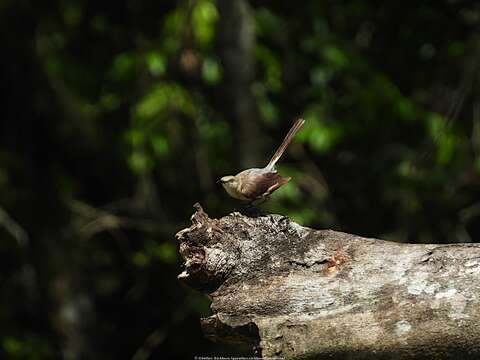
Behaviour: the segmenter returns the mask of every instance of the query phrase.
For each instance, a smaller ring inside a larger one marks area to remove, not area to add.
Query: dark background
[[[480,7],[477,2],[442,0],[429,2],[337,1],[154,0],[104,1],[70,0],[46,1],[4,0],[0,2],[1,85],[0,160],[0,353],[1,359],[190,359],[195,355],[238,355],[238,350],[208,343],[202,336],[198,318],[209,315],[209,299],[180,285],[175,277],[182,271],[174,234],[188,225],[193,203],[199,201],[211,216],[223,216],[239,205],[214,183],[218,178],[253,165],[264,166],[297,115],[306,118],[306,125],[278,166],[281,173],[294,179],[275,194],[262,210],[288,215],[300,224],[404,242],[433,243],[478,241],[480,228],[480,94],[478,65],[480,58]]]

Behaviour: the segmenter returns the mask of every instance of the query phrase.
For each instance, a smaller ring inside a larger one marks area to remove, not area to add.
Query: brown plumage
[[[242,172],[236,176],[241,179],[240,182],[241,183],[240,190],[243,195],[249,199],[256,199],[265,197],[269,195],[274,191],[283,185],[290,181],[291,177],[285,178],[283,177],[276,172],[269,172],[259,173],[252,171],[254,169],[250,169]]]
[[[224,176],[219,180],[229,195],[237,199],[253,202],[259,200],[264,200],[272,193],[283,185],[289,182],[291,178],[285,178],[280,175],[275,168],[275,165],[282,155],[292,140],[295,135],[304,124],[304,119],[298,119],[293,125],[285,137],[283,141],[274,154],[266,167],[262,168],[254,168],[245,170],[234,176]]]

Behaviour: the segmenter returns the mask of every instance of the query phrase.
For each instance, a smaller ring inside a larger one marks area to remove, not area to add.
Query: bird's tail
[[[275,165],[291,142],[293,138],[303,125],[306,121],[303,119],[297,119],[287,134],[283,141],[274,154],[271,159],[266,168],[273,170],[275,166]]]

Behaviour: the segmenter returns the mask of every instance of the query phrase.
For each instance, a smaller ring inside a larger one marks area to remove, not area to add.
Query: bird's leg
[[[251,217],[257,217],[262,215],[263,214],[255,205],[255,200],[252,200],[245,204],[240,212],[245,215]]]
[[[245,205],[243,209],[243,213],[248,216],[252,217],[256,217],[264,215],[265,213],[258,208],[257,206],[263,203],[267,200],[268,200],[268,196],[262,196],[262,197],[255,199],[251,200],[247,203]]]
[[[269,199],[269,196],[267,195],[265,195],[261,197],[253,200],[250,202],[251,206],[261,205]]]

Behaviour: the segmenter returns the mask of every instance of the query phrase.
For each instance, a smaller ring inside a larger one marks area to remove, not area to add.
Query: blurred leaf
[[[277,200],[284,199],[286,199],[290,201],[295,202],[300,198],[300,193],[298,187],[292,182],[288,182],[287,184],[281,187],[275,193]]]
[[[63,17],[66,24],[71,27],[74,27],[78,25],[82,19],[83,15],[83,10],[80,2],[63,2],[64,7],[63,12]]]
[[[156,135],[151,138],[151,142],[154,152],[158,157],[163,158],[168,154],[169,150],[169,146],[167,140],[164,136],[158,135]]]
[[[176,262],[178,258],[177,253],[177,248],[173,244],[166,242],[158,244],[156,247],[153,248],[153,254],[151,254],[160,260],[165,263],[174,263]]]
[[[151,118],[161,113],[164,115],[166,110],[174,110],[185,114],[192,115],[195,108],[187,91],[177,84],[171,83],[159,83],[152,87],[136,106],[135,113],[140,119],[146,119]]]
[[[166,69],[166,60],[164,56],[157,52],[156,52],[151,51],[147,56],[147,61],[149,70],[151,74],[155,76],[159,76],[164,74]]]
[[[454,153],[456,143],[454,134],[451,131],[445,118],[442,117],[436,114],[431,114],[428,118],[429,133],[432,140],[435,144],[437,148],[437,161],[441,164],[446,164],[451,161]]]
[[[103,94],[100,100],[100,104],[102,108],[108,111],[111,111],[117,109],[120,105],[121,101],[120,97],[116,94],[112,93],[108,94]]]
[[[258,100],[258,104],[259,110],[261,116],[265,121],[265,122],[269,124],[273,124],[277,122],[279,114],[277,109],[275,105],[270,101],[267,98],[263,98]]]
[[[92,17],[90,21],[91,27],[94,31],[100,33],[104,33],[108,31],[109,30],[109,26],[108,19],[104,16],[98,15],[96,15]]]
[[[219,63],[215,60],[211,58],[205,58],[202,65],[202,76],[205,82],[211,85],[215,85],[218,84],[221,79],[222,74],[221,69]]]
[[[349,64],[349,60],[347,54],[344,53],[340,48],[333,46],[326,46],[323,50],[323,55],[326,61],[328,61],[330,64],[339,69],[344,68]]]
[[[128,163],[131,169],[135,172],[141,174],[139,173],[144,173],[150,169],[152,167],[153,163],[152,159],[144,152],[140,151],[135,151],[130,154],[130,155],[128,159]]]
[[[28,334],[22,338],[17,338],[10,336],[4,337],[2,340],[2,347],[10,359],[24,359],[37,360],[53,358],[53,352],[51,346],[45,340],[38,336],[33,334]]]
[[[125,137],[128,143],[133,147],[137,148],[144,144],[145,140],[145,138],[144,133],[137,129],[132,129],[125,133]]]
[[[324,110],[321,107],[315,106],[305,112],[305,118],[306,122],[304,128],[297,136],[300,141],[304,142],[306,141],[316,152],[321,153],[328,151],[341,139],[343,132],[340,126],[335,124],[334,122],[326,122],[323,113]]]
[[[2,344],[4,349],[6,353],[13,357],[18,357],[22,354],[22,350],[23,346],[22,342],[12,337],[7,337],[3,339]]]
[[[157,259],[164,263],[170,264],[175,263],[178,259],[176,246],[168,242],[158,243],[152,240],[148,240],[145,244],[144,250],[136,252],[131,260],[139,267],[144,267],[149,265],[153,259]]]
[[[450,43],[448,47],[448,55],[453,58],[455,58],[459,57],[463,55],[465,50],[465,45],[461,42],[456,41],[451,43]]]
[[[133,255],[132,261],[136,266],[141,267],[146,267],[150,262],[150,258],[144,253],[140,251],[139,252],[135,252]]]
[[[445,119],[441,116],[437,114],[432,113],[428,118],[428,127],[431,138],[435,140],[439,138],[445,134],[446,124]]]
[[[478,157],[475,159],[474,166],[475,170],[478,175],[480,175],[480,157]]]
[[[312,53],[317,52],[317,51],[320,46],[320,40],[318,37],[314,36],[305,36],[305,37],[301,39],[301,47],[304,51],[308,53]]]
[[[278,15],[274,14],[272,10],[265,7],[261,7],[256,10],[255,14],[256,20],[256,29],[258,36],[274,36],[279,34],[281,29],[285,26],[282,18]]]
[[[439,163],[442,164],[446,164],[450,162],[452,160],[455,148],[455,139],[451,136],[444,136],[438,144],[438,154],[437,158]]]
[[[314,128],[309,138],[309,144],[312,148],[318,152],[324,152],[328,151],[331,147],[335,145],[337,141],[340,137],[340,131],[337,127],[329,126],[324,126],[320,125]]]
[[[317,66],[313,68],[310,72],[310,80],[313,86],[325,86],[332,77],[334,73],[333,72],[331,68]]]
[[[114,58],[113,63],[111,67],[110,72],[113,78],[119,81],[123,81],[128,79],[129,77],[133,75],[133,71],[135,66],[135,55],[128,53],[123,53],[118,55]]]
[[[212,42],[214,36],[215,28],[215,24],[218,18],[218,14],[217,10],[213,1],[205,0],[198,0],[193,8],[192,17],[193,33],[196,41],[199,46],[204,47],[209,46]]]
[[[265,46],[257,45],[255,49],[255,53],[257,58],[260,63],[262,63],[265,69],[266,78],[265,81],[265,85],[267,89],[273,92],[277,92],[281,89],[282,85],[281,79],[282,71],[281,65],[279,61],[277,56],[273,52],[273,51]]]

